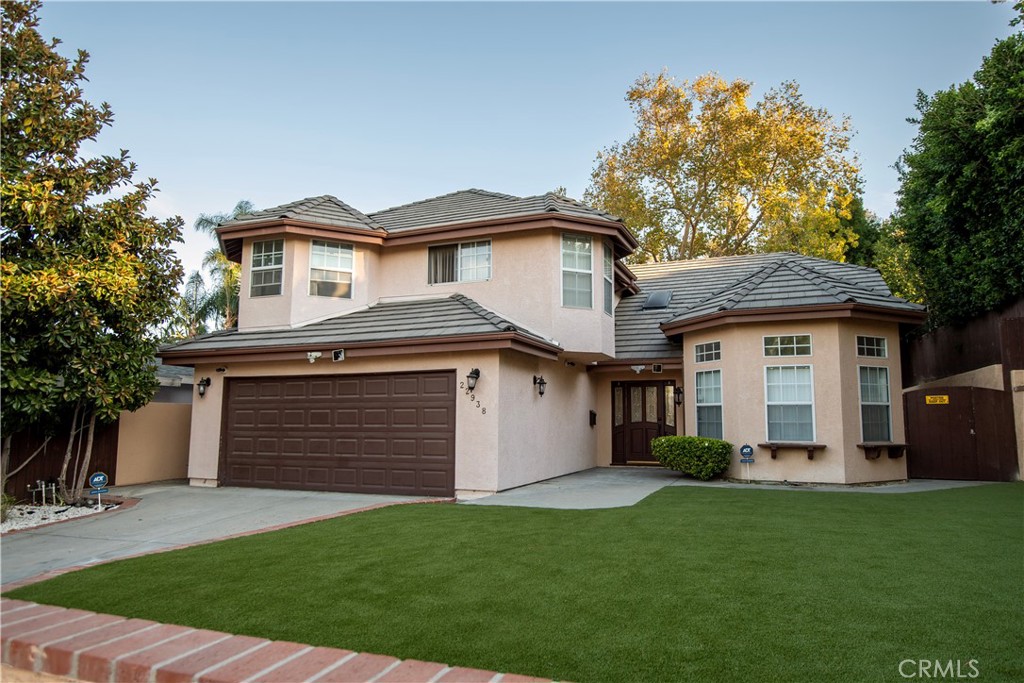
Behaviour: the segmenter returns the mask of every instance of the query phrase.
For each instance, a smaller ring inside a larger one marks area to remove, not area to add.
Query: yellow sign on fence
[[[949,404],[949,395],[926,395],[926,404],[931,405],[944,405]]]

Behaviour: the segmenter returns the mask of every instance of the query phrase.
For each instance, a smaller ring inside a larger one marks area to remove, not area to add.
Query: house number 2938
[[[480,401],[476,399],[475,393],[474,393],[469,389],[465,386],[465,382],[460,382],[460,389],[464,390],[471,403],[473,403],[475,408],[479,409],[481,412],[481,414],[487,414],[487,408],[481,405]]]

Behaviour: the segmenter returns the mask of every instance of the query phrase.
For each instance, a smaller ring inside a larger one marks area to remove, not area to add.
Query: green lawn
[[[920,494],[836,493],[679,487],[664,489],[631,508],[571,511],[443,505],[400,506],[231,541],[95,567],[11,592],[11,597],[257,636],[576,681],[900,681],[901,660],[961,661],[964,676],[972,659],[983,681],[1024,679],[1024,485],[1000,484]]]

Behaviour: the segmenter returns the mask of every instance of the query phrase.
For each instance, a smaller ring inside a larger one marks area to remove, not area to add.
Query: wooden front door
[[[651,440],[657,437],[676,434],[674,395],[675,381],[645,381],[641,382],[613,382],[612,387],[613,444],[612,459],[613,464],[649,464],[657,462],[651,454]]]

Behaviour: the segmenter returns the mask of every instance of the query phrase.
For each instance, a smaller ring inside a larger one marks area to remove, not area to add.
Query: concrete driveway
[[[241,488],[199,488],[180,483],[115,487],[110,493],[126,498],[136,498],[140,501],[133,506],[48,526],[4,535],[0,543],[0,579],[3,586],[48,572],[233,536],[337,515],[348,511],[386,503],[416,501],[424,498],[397,496],[312,492]]]

